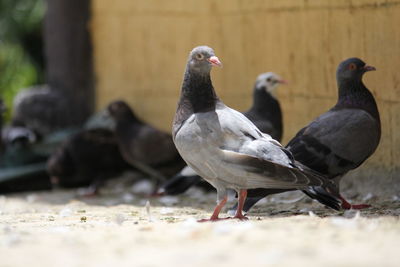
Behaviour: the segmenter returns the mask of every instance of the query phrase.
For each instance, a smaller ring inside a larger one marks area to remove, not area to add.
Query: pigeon
[[[20,126],[7,126],[2,130],[1,137],[2,140],[5,145],[13,145],[17,143],[31,144],[35,143],[38,139],[38,138],[37,134],[28,128]]]
[[[0,162],[0,168],[14,167],[32,163],[37,163],[46,160],[47,156],[40,153],[37,153],[34,149],[38,143],[37,135],[31,130],[25,127],[19,127],[8,125],[2,130],[1,137],[3,145],[3,151],[2,156]]]
[[[310,168],[324,175],[335,182],[339,188],[340,179],[348,172],[358,167],[373,154],[379,143],[381,135],[381,126],[379,112],[374,97],[361,80],[365,72],[377,70],[373,67],[368,65],[359,58],[349,58],[340,63],[337,69],[336,75],[338,87],[338,99],[336,105],[299,131],[286,147],[293,155],[295,159]],[[243,208],[247,211],[259,200],[272,193],[267,190],[260,189],[255,192],[249,192],[249,197]],[[362,209],[370,206],[365,204],[352,205],[341,196],[342,209]],[[326,189],[322,187],[313,187],[315,198],[325,205],[324,198],[319,197],[327,194]],[[304,191],[308,196],[310,192]]]
[[[283,134],[282,114],[279,102],[274,95],[279,84],[286,84],[286,82],[278,75],[272,72],[268,72],[258,75],[253,90],[253,105],[249,110],[243,113],[250,120],[264,133],[270,134],[272,138],[280,142]],[[158,195],[176,195],[181,194],[188,190],[191,187],[205,181],[193,171],[190,167],[186,166],[177,174],[170,179],[163,183],[158,191]]]
[[[114,133],[107,129],[96,129],[82,130],[72,135],[52,154],[47,163],[47,171],[54,186],[69,188],[89,186],[88,195],[93,195],[97,193],[100,185],[106,180],[115,176],[131,168],[123,158],[119,151],[118,145]]]
[[[47,85],[40,85],[25,89],[19,92],[15,98],[13,103],[14,109],[11,124],[14,126],[25,127],[31,130],[39,136],[45,136],[57,131],[66,128],[64,127],[76,126],[75,118],[71,117],[70,114],[65,112],[65,110],[69,110],[71,107],[70,101],[62,91],[58,90],[52,89]]]
[[[274,139],[280,142],[283,134],[283,127],[281,107],[275,96],[275,92],[279,84],[285,84],[286,82],[278,75],[272,72],[267,72],[259,75],[256,80],[253,91],[253,104],[251,108],[243,114],[256,125],[259,130],[270,135]]]
[[[336,189],[334,183],[322,176],[297,164],[289,151],[282,147],[280,143],[267,134],[263,134],[254,124],[241,113],[228,107],[218,98],[212,84],[210,73],[212,66],[222,66],[221,61],[215,55],[214,50],[207,46],[200,46],[195,48],[190,52],[182,85],[181,93],[173,123],[172,134],[175,145],[182,157],[191,168],[214,187],[217,191],[217,204],[211,217],[200,221],[216,221],[220,219],[219,214],[227,200],[227,189],[234,189],[238,194],[238,207],[234,218],[242,220],[248,219],[242,213],[243,204],[246,198],[248,189],[264,188],[275,189],[303,189],[313,186],[324,186],[334,193]],[[334,195],[331,200],[340,206],[340,200]]]
[[[116,121],[115,133],[119,148],[122,155],[125,160],[134,167],[147,174],[158,183],[166,180],[165,176],[170,176],[174,174],[184,167],[185,163],[180,156],[174,145],[171,135],[161,131],[146,123],[137,117],[125,101],[118,100],[113,102],[108,105],[108,110],[110,114]]]

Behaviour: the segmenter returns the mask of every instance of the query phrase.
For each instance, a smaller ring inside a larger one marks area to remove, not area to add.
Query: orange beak
[[[215,66],[222,67],[222,64],[218,58],[219,57],[213,56],[212,56],[207,60],[212,64],[210,65]]]

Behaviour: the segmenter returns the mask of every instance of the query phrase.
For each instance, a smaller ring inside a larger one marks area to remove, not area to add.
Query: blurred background
[[[400,188],[400,116],[400,78],[398,71],[400,64],[400,2],[395,0],[357,0],[351,1],[295,0],[273,1],[210,0],[196,1],[180,0],[162,1],[112,0],[0,0],[0,95],[7,107],[6,120],[11,121],[15,96],[21,89],[45,84],[50,91],[60,93],[63,104],[55,104],[50,120],[58,121],[58,128],[80,127],[93,112],[104,108],[112,100],[125,99],[141,118],[166,131],[170,131],[188,53],[196,45],[210,45],[224,64],[224,69],[213,70],[212,77],[217,93],[227,105],[242,111],[248,109],[251,104],[253,83],[259,72],[274,71],[290,82],[279,89],[278,94],[284,117],[284,144],[303,126],[335,104],[337,97],[335,74],[337,64],[347,57],[360,57],[368,64],[376,67],[377,71],[366,74],[364,81],[377,100],[382,122],[382,138],[377,151],[362,167],[349,174],[358,178],[350,179],[356,189],[362,191],[373,188],[380,192],[397,192]]]
[[[24,0],[1,0],[0,4],[0,96],[4,99],[6,106],[12,107],[12,102],[16,94],[23,88],[33,85],[44,83],[44,66],[43,33],[42,29],[45,10],[45,4],[44,0],[34,0],[30,1]],[[6,119],[9,120],[11,115],[12,109],[6,110]]]

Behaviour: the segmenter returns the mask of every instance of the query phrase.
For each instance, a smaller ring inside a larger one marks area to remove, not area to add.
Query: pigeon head
[[[268,93],[272,94],[273,95],[276,89],[279,85],[280,84],[286,84],[286,81],[282,79],[281,78],[280,76],[272,72],[266,72],[268,73],[263,73],[258,76],[255,83],[255,89],[258,90],[264,90]]]
[[[211,70],[212,66],[217,66],[222,67],[222,64],[218,58],[219,57],[216,57],[213,49],[207,46],[198,46],[191,51],[189,55],[188,62],[188,66],[191,71],[194,71],[200,74],[209,74]]]
[[[117,101],[112,102],[108,105],[107,109],[109,113],[112,117],[118,121],[118,120],[125,119],[129,119],[136,118],[132,110],[127,103],[121,100],[117,100]]]
[[[337,74],[336,74],[338,82],[347,81],[351,80],[354,81],[361,81],[362,77],[365,72],[376,70],[375,67],[369,66],[359,58],[349,58],[340,63],[337,69]]]

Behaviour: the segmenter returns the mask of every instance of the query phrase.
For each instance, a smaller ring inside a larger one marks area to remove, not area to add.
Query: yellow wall
[[[281,87],[278,94],[284,111],[285,143],[303,126],[319,114],[325,111],[335,103],[337,92],[335,73],[337,64],[345,58],[356,56],[377,68],[376,72],[367,73],[364,80],[378,101],[383,127],[383,135],[377,152],[368,162],[369,166],[379,166],[390,171],[400,165],[400,1],[358,0],[349,1],[307,0],[253,1],[227,0],[145,0],[93,0],[91,27],[94,51],[98,108],[103,108],[111,99],[125,98],[141,117],[169,132],[176,106],[187,55],[194,46],[206,44],[212,47],[224,65],[224,69],[213,69],[212,77],[216,91],[225,103],[239,110],[245,110],[250,106],[252,86],[255,78],[261,72],[274,71],[289,81],[289,85]]]

